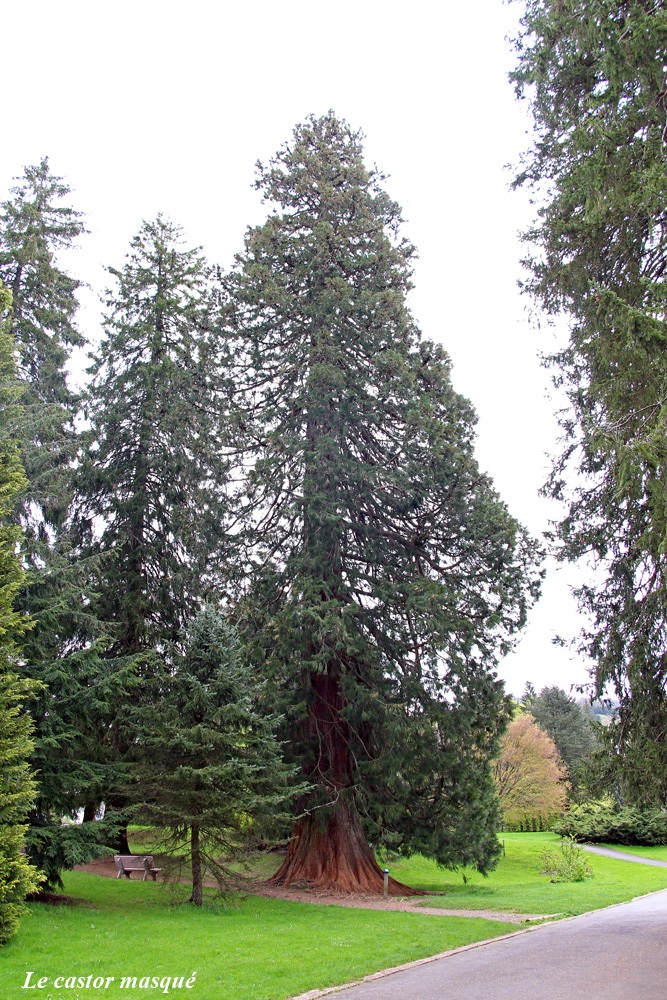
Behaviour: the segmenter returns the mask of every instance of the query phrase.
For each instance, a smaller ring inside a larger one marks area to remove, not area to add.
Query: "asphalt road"
[[[622,851],[601,847],[594,845],[583,845],[583,849],[591,853],[615,859],[652,866],[661,867],[667,867],[667,861],[639,856],[627,853]]]
[[[623,904],[555,923],[543,925],[515,937],[496,941],[337,992],[342,1000],[667,1000],[667,889]]]

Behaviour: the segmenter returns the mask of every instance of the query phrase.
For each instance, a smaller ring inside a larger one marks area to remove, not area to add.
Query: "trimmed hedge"
[[[555,822],[561,819],[561,814],[552,814],[547,816],[539,814],[535,815],[513,813],[509,813],[504,816],[503,820],[502,829],[507,832],[550,832]]]
[[[616,805],[584,804],[577,806],[573,806],[563,819],[553,827],[554,831],[564,837],[570,837],[579,842],[608,843],[623,845],[638,845],[650,846],[667,844],[667,811],[652,809],[643,810],[632,807],[621,807]]]

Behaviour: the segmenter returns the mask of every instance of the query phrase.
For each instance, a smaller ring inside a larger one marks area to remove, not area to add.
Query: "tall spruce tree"
[[[667,10],[664,3],[639,0],[528,0],[517,44],[518,64],[513,76],[519,96],[529,96],[536,136],[515,183],[531,188],[542,206],[535,227],[528,232],[528,290],[548,314],[565,313],[571,320],[567,347],[551,358],[555,379],[567,389],[571,405],[563,420],[565,446],[546,491],[567,505],[556,536],[563,559],[593,558],[598,566],[594,584],[579,588],[578,597],[591,622],[581,638],[581,649],[594,660],[594,696],[601,697],[610,684],[619,703],[618,714],[604,733],[615,785],[631,803],[667,805],[667,565],[666,418],[667,365],[664,347],[667,336],[665,275],[667,268],[667,75]]]
[[[76,480],[75,519],[81,555],[98,562],[90,611],[99,619],[113,628],[102,659],[118,688],[113,715],[104,733],[110,762],[121,763],[134,738],[129,709],[141,701],[143,682],[161,670],[161,662],[179,642],[183,630],[205,598],[215,592],[223,559],[225,464],[221,456],[213,361],[208,335],[208,267],[198,251],[183,249],[180,228],[160,216],[141,225],[122,270],[110,269],[118,286],[108,293],[105,333],[90,372],[93,378],[85,399],[85,411],[90,427]],[[127,804],[125,795],[106,789],[102,797],[116,814]],[[117,845],[128,850],[123,836]]]
[[[484,872],[495,863],[497,811],[489,765],[508,714],[494,667],[536,593],[535,548],[495,494],[473,457],[474,414],[469,402],[452,390],[446,352],[420,337],[406,304],[414,250],[399,234],[400,210],[381,187],[383,178],[363,164],[361,137],[331,113],[303,123],[267,167],[259,166],[257,186],[277,208],[263,225],[250,229],[228,289],[234,306],[232,339],[239,431],[247,472],[243,506],[248,561],[252,569],[245,624],[263,670],[269,675],[287,718],[291,754],[315,788],[306,799],[277,882],[300,880],[341,889],[382,891],[382,875],[367,840],[409,853],[420,849],[447,866],[470,862]]]
[[[59,257],[84,231],[80,213],[64,203],[71,189],[52,173],[45,157],[38,165],[28,166],[11,193],[13,197],[2,204],[0,218],[0,278],[12,293],[11,329],[18,351],[19,377],[24,387],[20,418],[15,431],[28,481],[21,508],[29,551],[36,545],[38,560],[43,560],[48,528],[57,529],[67,511],[69,499],[69,465],[76,448],[73,420],[77,402],[68,385],[66,367],[72,346],[81,345],[84,341],[75,324],[79,282],[61,269]]]
[[[11,428],[15,419],[20,388],[17,383],[14,344],[7,317],[11,302],[11,293],[0,284],[0,944],[4,943],[16,929],[25,895],[37,889],[41,881],[39,874],[24,854],[25,820],[36,791],[34,775],[27,761],[34,746],[31,740],[32,722],[23,709],[26,699],[36,694],[36,683],[22,680],[16,675],[17,641],[25,634],[26,620],[14,607],[16,595],[23,581],[23,572],[16,549],[21,532],[12,522],[15,498],[25,486],[25,475],[20,463],[17,446],[11,439]]]
[[[31,814],[27,842],[31,857],[47,877],[47,888],[60,885],[60,870],[87,859],[97,851],[103,827],[62,825],[62,816],[72,816],[99,796],[99,788],[108,784],[107,767],[101,754],[99,736],[118,691],[118,678],[110,678],[98,655],[104,644],[104,628],[91,612],[90,595],[92,568],[74,548],[71,533],[72,463],[78,448],[74,422],[78,399],[68,386],[67,365],[72,347],[84,342],[76,326],[78,281],[63,270],[61,257],[84,231],[80,213],[67,204],[70,188],[51,172],[47,159],[27,168],[0,215],[0,275],[12,290],[11,330],[17,347],[21,404],[11,429],[27,473],[27,481],[17,499],[15,517],[23,529],[22,555],[27,572],[18,605],[31,615],[33,625],[22,641],[21,674],[43,682],[28,707],[37,727],[32,761],[41,778]]]
[[[198,251],[182,249],[181,229],[161,216],[143,223],[122,270],[109,269],[118,286],[107,294],[104,335],[90,371],[93,380],[85,398],[85,412],[90,426],[77,480],[77,521],[85,551],[104,557],[104,571],[99,580],[95,609],[101,620],[115,623],[116,633],[109,655],[123,657],[175,644],[205,595],[215,588],[220,559],[220,543],[224,535],[224,498],[226,467],[220,443],[220,419],[215,396],[214,359],[209,332],[208,267]]]

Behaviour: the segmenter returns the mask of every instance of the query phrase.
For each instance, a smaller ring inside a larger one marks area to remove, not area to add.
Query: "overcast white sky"
[[[245,228],[264,219],[267,210],[251,187],[256,159],[268,159],[308,113],[322,114],[330,108],[366,134],[367,160],[389,175],[387,190],[404,207],[405,233],[419,250],[412,307],[425,335],[442,342],[452,356],[454,385],[474,402],[479,415],[478,456],[513,513],[537,534],[556,512],[536,494],[548,471],[547,454],[557,451],[556,402],[548,399],[548,376],[539,365],[538,352],[551,350],[554,335],[528,318],[528,303],[516,289],[522,249],[517,236],[534,212],[524,195],[508,192],[511,173],[504,169],[527,144],[528,119],[506,80],[513,56],[506,40],[522,4],[480,0],[472,4],[437,4],[423,0],[338,0],[334,5],[313,0],[191,1],[187,5],[153,0],[98,2],[87,0],[24,0],[5,7],[2,18],[5,111],[0,158],[0,200],[25,166],[48,154],[51,168],[73,187],[72,204],[85,212],[89,234],[68,267],[92,289],[85,297],[82,325],[90,340],[97,338],[97,296],[105,286],[104,265],[119,266],[142,219],[163,212],[183,226],[190,245],[201,245],[209,259],[227,266],[241,246]],[[520,695],[526,683],[569,685],[586,681],[586,666],[569,651],[552,646],[554,634],[575,635],[580,627],[568,588],[581,577],[574,567],[556,571],[551,563],[542,598],[517,649],[500,667],[510,691]]]

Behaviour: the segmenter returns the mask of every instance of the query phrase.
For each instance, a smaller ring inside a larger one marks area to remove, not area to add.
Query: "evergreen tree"
[[[570,783],[576,796],[578,788],[578,773],[584,761],[595,748],[597,743],[595,736],[593,712],[590,708],[578,703],[564,691],[556,686],[543,688],[530,704],[529,710],[543,731],[547,733],[554,741],[560,758],[566,766]]]
[[[39,789],[32,808],[27,842],[31,858],[46,875],[48,889],[61,885],[60,870],[89,859],[97,850],[105,828],[91,825],[63,826],[62,817],[71,817],[99,796],[99,789],[108,785],[108,772],[100,746],[112,706],[117,702],[118,678],[109,678],[99,655],[104,645],[104,628],[91,612],[90,591],[93,566],[76,552],[71,535],[72,462],[78,447],[74,426],[77,398],[68,386],[66,366],[72,348],[85,342],[75,325],[79,282],[60,268],[60,257],[84,231],[80,214],[65,203],[70,189],[51,172],[47,160],[27,168],[0,216],[0,274],[13,291],[11,328],[18,351],[21,404],[12,424],[13,439],[18,442],[28,478],[17,503],[16,517],[24,529],[22,552],[27,574],[18,602],[31,616],[34,625],[23,639],[21,673],[43,682],[27,705],[36,724],[32,761],[40,776]]]
[[[91,368],[92,382],[85,398],[85,411],[90,426],[76,479],[75,518],[77,544],[83,557],[96,563],[90,606],[92,615],[113,628],[102,658],[109,680],[118,688],[104,732],[104,751],[110,764],[121,765],[128,748],[135,740],[127,710],[142,699],[142,684],[161,670],[160,657],[167,657],[204,598],[217,590],[222,566],[221,546],[225,528],[224,501],[226,470],[221,454],[215,366],[208,334],[208,268],[197,250],[184,250],[179,228],[159,215],[155,221],[143,223],[122,270],[109,269],[118,286],[107,295],[104,337]],[[102,797],[120,819],[127,797],[107,787]],[[130,852],[123,833],[116,845],[122,854]]]
[[[13,198],[2,204],[0,219],[0,278],[12,293],[11,329],[18,351],[19,378],[24,387],[20,419],[15,430],[28,480],[21,505],[22,521],[28,535],[29,551],[37,547],[38,562],[43,560],[48,528],[57,528],[66,514],[69,500],[69,465],[76,448],[73,422],[77,401],[67,383],[66,366],[72,346],[82,345],[83,339],[75,324],[79,282],[60,269],[58,255],[70,247],[84,231],[80,213],[62,203],[71,190],[51,170],[45,157],[38,165],[26,167],[23,176],[12,190]]]
[[[594,696],[603,696],[610,684],[619,702],[618,714],[604,734],[611,767],[626,798],[639,804],[667,805],[667,656],[667,576],[666,409],[667,363],[665,359],[667,235],[665,208],[667,181],[665,150],[667,11],[664,4],[634,0],[528,0],[517,45],[518,64],[513,76],[519,96],[530,95],[536,138],[515,184],[530,186],[543,203],[537,223],[526,236],[530,249],[528,290],[548,313],[564,312],[570,316],[570,341],[552,360],[556,381],[566,387],[572,408],[564,417],[565,446],[546,491],[567,504],[557,535],[563,559],[593,557],[598,567],[595,584],[578,589],[579,600],[592,622],[583,635],[581,649],[594,660]]]
[[[34,776],[27,762],[33,745],[31,739],[32,723],[22,708],[26,698],[35,693],[36,683],[19,679],[13,670],[16,659],[15,641],[25,632],[26,620],[14,607],[14,601],[24,576],[15,548],[21,532],[10,522],[16,495],[25,486],[25,475],[20,463],[16,446],[10,439],[9,431],[16,414],[16,402],[19,391],[16,380],[13,338],[9,332],[6,316],[11,303],[11,294],[0,285],[0,459],[0,944],[5,942],[16,928],[25,896],[38,888],[41,878],[23,852],[25,833],[24,822],[36,790]]]
[[[289,796],[288,779],[292,776],[281,760],[280,746],[274,734],[278,718],[258,713],[256,683],[242,656],[236,633],[215,609],[208,607],[197,613],[189,629],[183,655],[177,658],[175,668],[160,679],[150,703],[142,706],[137,716],[138,758],[132,772],[140,799],[139,814],[143,820],[171,834],[163,846],[183,857],[183,838],[189,844],[184,856],[192,877],[191,903],[202,905],[203,880],[212,875],[222,888],[231,875],[228,862],[241,855],[257,812],[276,805]]]
[[[216,587],[224,527],[224,492],[227,473],[220,446],[219,415],[214,392],[214,363],[208,331],[207,266],[197,250],[183,250],[180,228],[160,216],[142,225],[122,270],[109,269],[117,281],[117,289],[108,293],[103,339],[90,370],[92,382],[84,402],[90,429],[77,478],[77,522],[83,551],[104,558],[93,607],[102,621],[115,623],[116,633],[109,656],[125,657],[174,644],[206,594]]]
[[[382,177],[364,167],[360,137],[332,114],[303,123],[267,167],[260,165],[257,186],[279,209],[246,236],[245,251],[229,281],[239,444],[248,470],[242,509],[251,574],[246,632],[287,716],[291,755],[315,787],[304,803],[278,883],[304,879],[316,885],[382,891],[382,877],[366,838],[409,853],[422,849],[447,866],[469,862],[486,871],[497,858],[497,811],[489,767],[508,711],[494,671],[497,655],[506,650],[537,587],[533,547],[500,501],[473,458],[474,415],[470,404],[451,389],[448,357],[440,347],[421,339],[406,305],[414,249],[399,236],[400,212],[381,187]]]

